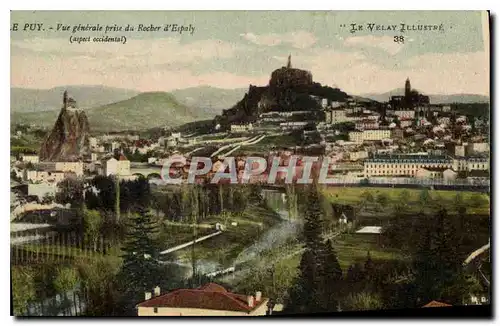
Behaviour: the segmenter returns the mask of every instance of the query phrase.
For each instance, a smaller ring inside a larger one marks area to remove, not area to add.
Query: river
[[[213,279],[220,279],[227,283],[232,283],[237,281],[246,275],[253,263],[258,263],[261,254],[265,253],[266,251],[284,244],[288,239],[296,234],[300,229],[300,224],[297,220],[289,219],[288,207],[285,194],[275,190],[262,190],[262,196],[266,201],[267,205],[278,213],[282,221],[271,227],[262,234],[257,241],[242,250],[231,265],[235,267],[235,272],[230,275],[216,277]],[[196,270],[203,275],[225,269],[227,266],[220,265],[216,260],[196,260]],[[162,262],[177,269],[181,278],[188,278],[192,277],[192,264],[181,261]]]

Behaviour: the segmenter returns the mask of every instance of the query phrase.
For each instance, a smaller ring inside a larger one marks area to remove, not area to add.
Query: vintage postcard
[[[10,191],[11,311],[14,316],[302,316],[491,315],[490,194],[490,16],[485,11],[11,11]]]

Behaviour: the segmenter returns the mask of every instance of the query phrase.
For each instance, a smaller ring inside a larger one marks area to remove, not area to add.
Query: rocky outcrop
[[[314,82],[312,74],[308,71],[291,67],[291,61],[290,57],[287,66],[282,67],[273,71],[268,85],[261,87],[250,85],[249,90],[239,102],[231,108],[223,111],[221,116],[216,117],[215,122],[224,126],[234,123],[254,122],[261,113],[273,111],[288,111],[321,110],[321,105],[317,98],[324,98],[330,101],[345,101],[349,96],[344,92],[337,88],[333,88],[319,84]]]
[[[83,111],[76,109],[76,102],[72,99],[67,97],[66,91],[63,100],[63,107],[51,132],[43,143],[39,153],[41,161],[72,161],[80,159],[88,150],[89,124],[86,114]]]

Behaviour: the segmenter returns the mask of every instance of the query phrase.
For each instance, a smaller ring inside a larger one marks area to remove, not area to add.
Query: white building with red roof
[[[246,295],[233,293],[228,291],[223,287],[215,283],[209,283],[195,289],[178,289],[161,295],[158,286],[155,290],[154,296],[150,293],[146,293],[145,297],[147,300],[140,303],[136,306],[138,316],[258,316],[267,314],[269,299],[262,297],[262,292],[256,292],[255,295]]]

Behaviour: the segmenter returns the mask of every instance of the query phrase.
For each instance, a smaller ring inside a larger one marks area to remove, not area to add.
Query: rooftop
[[[425,161],[423,162],[442,163],[451,163],[451,159],[445,156],[421,155],[414,155],[396,154],[391,155],[376,155],[371,158],[367,159],[366,162],[388,162],[409,163],[420,162]]]
[[[366,226],[362,228],[359,230],[355,232],[358,234],[380,234],[382,230],[382,227],[378,226]]]
[[[208,283],[196,289],[178,289],[163,295],[158,296],[146,301],[139,303],[136,307],[167,307],[188,308],[207,309],[214,310],[231,311],[250,312],[258,307],[268,299],[262,297],[260,301],[256,301],[253,307],[248,306],[247,295],[237,294],[228,291],[223,287],[215,283]]]
[[[427,304],[423,306],[423,308],[430,307],[449,307],[453,305],[451,305],[437,301],[433,301],[435,300],[432,301]]]

